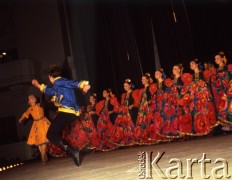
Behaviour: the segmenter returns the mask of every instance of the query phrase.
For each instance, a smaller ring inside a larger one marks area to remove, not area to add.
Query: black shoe
[[[72,148],[71,152],[68,153],[71,155],[71,156],[74,162],[77,166],[80,166],[80,158],[79,157],[80,151],[73,149]]]
[[[80,166],[80,161],[79,154],[80,154],[79,150],[77,150],[73,148],[66,143],[62,141],[59,142],[59,147],[60,147],[69,155],[70,155],[77,166]]]

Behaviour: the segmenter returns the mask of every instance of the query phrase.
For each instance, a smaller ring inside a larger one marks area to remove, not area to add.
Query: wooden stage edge
[[[74,162],[70,157],[62,158],[51,158],[49,162],[45,165],[41,164],[40,160],[29,161],[18,167],[0,172],[0,179],[3,180],[113,180],[111,179],[120,180],[153,179],[157,180],[168,179],[190,179],[190,177],[195,180],[210,179],[228,179],[232,179],[232,134],[225,134],[227,135],[222,135],[207,137],[199,137],[193,140],[180,141],[165,143],[160,143],[155,145],[139,146],[128,147],[107,152],[97,152],[81,153],[82,163],[80,167],[75,166]],[[195,162],[192,166],[190,162]]]

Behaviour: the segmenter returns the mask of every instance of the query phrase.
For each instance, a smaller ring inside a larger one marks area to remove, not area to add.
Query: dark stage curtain
[[[181,3],[184,1],[174,1],[168,0],[170,1],[159,1],[155,3],[151,2],[149,4],[149,11],[153,21],[155,32],[157,39],[157,43],[159,54],[160,54],[161,64],[167,75],[171,76],[172,72],[172,67],[177,64],[182,63],[184,67],[188,67],[187,61],[190,57],[194,56],[194,51],[193,47],[191,30],[188,23],[188,17],[185,11],[185,4]]]
[[[186,4],[188,11],[190,24],[192,32],[195,52],[195,56],[198,57],[202,61],[210,61],[214,62],[214,55],[220,51],[224,51],[227,56],[230,64],[232,59],[232,28],[230,24],[232,15],[232,1],[226,0],[197,1],[191,0],[186,0]]]
[[[143,73],[149,72],[154,76],[154,71],[158,68],[155,63],[158,59],[155,58],[158,53],[161,66],[165,71],[167,75],[171,75],[173,65],[180,63],[184,65],[186,71],[189,71],[189,59],[194,57],[198,58],[202,61],[213,61],[213,55],[219,51],[225,51],[228,55],[232,53],[232,40],[231,29],[229,25],[232,13],[230,1],[213,0],[204,2],[195,0],[165,0],[161,1],[147,0],[114,1],[98,0],[65,0],[68,17],[68,23],[71,40],[71,47],[75,61],[79,79],[88,78],[92,85],[92,91],[97,93],[101,98],[102,90],[110,88],[119,96],[123,90],[123,80],[130,77],[137,87],[141,87],[141,77]],[[154,51],[156,43],[157,43],[158,52]],[[155,36],[156,42],[154,41]]]

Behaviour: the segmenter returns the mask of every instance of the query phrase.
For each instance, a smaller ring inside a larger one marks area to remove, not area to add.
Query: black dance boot
[[[63,141],[60,141],[59,143],[59,147],[64,150],[67,154],[71,156],[77,166],[80,166],[79,152],[80,151],[73,148],[69,145]]]

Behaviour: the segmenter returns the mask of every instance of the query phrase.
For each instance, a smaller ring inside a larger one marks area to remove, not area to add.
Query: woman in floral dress
[[[181,80],[181,76],[183,72],[183,68],[182,64],[178,64],[173,66],[173,76],[172,80],[168,79],[165,80],[166,87],[164,92],[163,99],[162,112],[163,120],[164,120],[160,134],[164,137],[171,139],[176,138],[180,138],[181,136],[178,131],[179,129],[179,119],[178,121],[179,115],[179,110],[178,101],[181,90],[183,86],[183,82]]]
[[[184,81],[184,86],[181,92],[181,97],[179,101],[179,105],[181,108],[180,123],[179,125],[181,134],[195,136],[200,136],[208,134],[217,124],[216,115],[214,104],[212,100],[212,94],[203,77],[203,73],[201,69],[199,61],[196,59],[190,59],[190,69],[194,72],[192,76],[186,74],[182,78],[183,83]]]
[[[89,142],[86,148],[91,149],[92,149],[96,148],[99,144],[99,135],[96,129],[97,125],[98,116],[96,110],[96,106],[97,96],[94,92],[89,98],[90,103],[87,107],[86,110],[87,111],[83,113],[82,121],[81,121],[85,131],[88,134]]]
[[[211,86],[215,103],[217,112],[217,117],[220,122],[223,126],[223,130],[225,131],[229,131],[231,130],[232,122],[232,91],[231,70],[231,65],[226,65],[227,61],[226,57],[224,53],[221,52],[215,55],[215,63],[216,63],[218,67],[215,74],[211,76]]]
[[[112,141],[116,143],[121,146],[129,146],[134,144],[134,125],[133,120],[135,123],[136,118],[137,118],[139,102],[139,90],[134,90],[134,86],[131,81],[130,79],[126,79],[124,83],[124,89],[126,92],[122,94],[121,99],[121,104],[116,121],[115,120],[114,128],[112,136]]]
[[[115,118],[115,117],[117,114],[119,109],[119,105],[120,105],[116,97],[112,94],[112,90],[110,89],[106,90],[103,90],[103,94],[104,100],[99,101],[96,105],[96,111],[99,116],[97,124],[97,130],[99,134],[100,142],[98,145],[97,149],[105,151],[114,149],[118,146],[115,144],[111,141],[111,137],[113,132],[113,125],[111,121],[111,118]]]
[[[153,137],[155,133],[156,135],[155,128],[152,128],[150,125],[153,119],[153,110],[151,109],[152,105],[151,99],[156,90],[156,87],[154,83],[151,87],[150,85],[151,79],[152,79],[149,73],[147,73],[142,76],[142,80],[141,80],[144,87],[145,88],[140,89],[139,95],[140,99],[140,103],[139,106],[137,119],[135,129],[134,127],[134,131],[135,143],[138,144],[142,145],[145,144],[158,143],[151,137]]]

